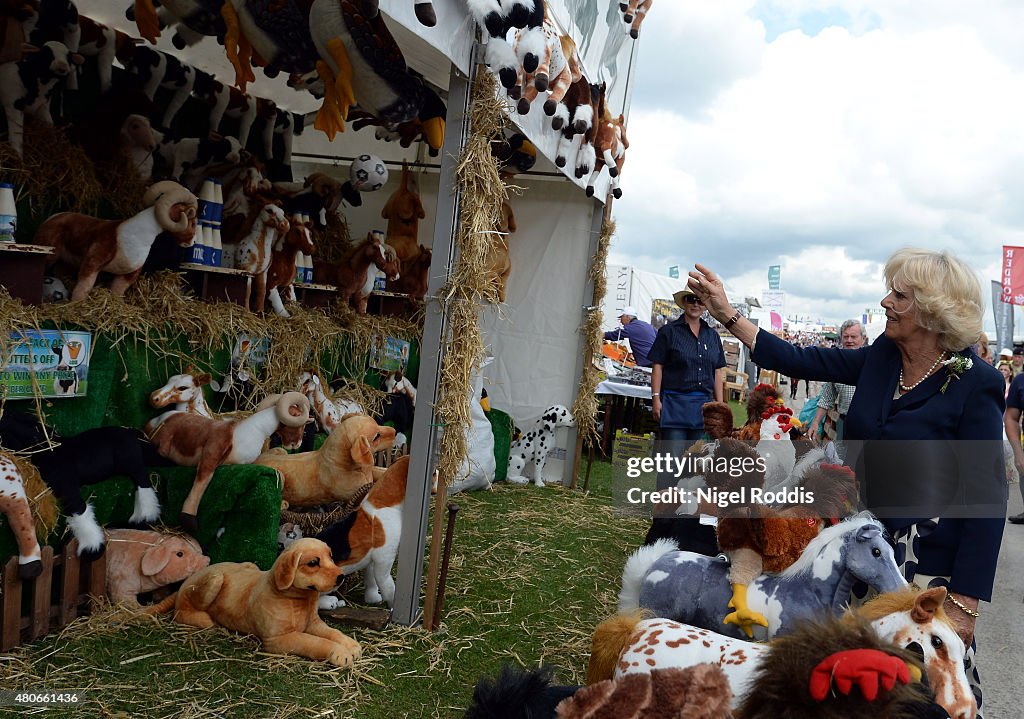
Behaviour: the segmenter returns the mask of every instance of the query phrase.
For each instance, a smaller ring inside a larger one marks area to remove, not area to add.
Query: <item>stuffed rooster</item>
[[[768,625],[764,616],[749,609],[746,600],[747,586],[762,572],[780,573],[793,564],[823,528],[856,511],[858,494],[856,478],[852,470],[841,465],[821,464],[803,472],[797,481],[805,496],[813,496],[813,503],[778,507],[756,504],[730,507],[727,514],[718,519],[717,537],[720,548],[731,560],[730,577],[734,592],[729,607],[735,610],[724,619],[725,623],[739,626],[752,637],[752,624]],[[757,476],[747,477],[747,483],[756,483]]]

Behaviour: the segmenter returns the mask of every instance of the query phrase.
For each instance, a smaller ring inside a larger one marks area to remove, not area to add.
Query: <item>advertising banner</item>
[[[23,330],[10,333],[11,344],[0,368],[0,394],[12,399],[34,397],[37,389],[40,397],[81,397],[87,394],[88,371],[92,348],[92,336],[89,332],[53,330]]]

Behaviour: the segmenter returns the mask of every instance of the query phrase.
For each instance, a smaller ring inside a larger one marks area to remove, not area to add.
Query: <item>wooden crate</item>
[[[5,652],[20,644],[30,642],[61,629],[81,614],[88,613],[97,600],[105,596],[105,554],[93,562],[83,562],[77,555],[78,540],[74,540],[55,556],[53,547],[42,547],[43,572],[35,579],[21,580],[18,576],[18,557],[13,557],[4,565],[0,587],[0,650]]]

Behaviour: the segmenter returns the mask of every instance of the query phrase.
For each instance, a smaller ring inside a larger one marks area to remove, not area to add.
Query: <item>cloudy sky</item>
[[[997,277],[1002,244],[1024,245],[1024,116],[1024,3],[989,0],[686,0],[656,0],[643,29],[629,123],[630,147],[622,179],[623,199],[614,206],[619,229],[609,261],[665,274],[670,265],[690,266],[697,260],[720,272],[739,295],[760,293],[767,285],[767,266],[780,263],[788,313],[841,320],[876,306],[884,293],[880,268],[892,250],[909,245],[952,250],[972,264],[986,288]]]

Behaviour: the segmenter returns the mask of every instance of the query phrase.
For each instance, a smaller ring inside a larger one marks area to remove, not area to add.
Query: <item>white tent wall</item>
[[[600,211],[594,200],[584,197],[575,186],[565,181],[517,180],[526,190],[522,196],[511,198],[518,228],[509,241],[512,270],[507,287],[506,305],[483,311],[481,323],[485,344],[495,361],[483,371],[491,406],[509,413],[519,425],[539,417],[546,408],[557,403],[571,407],[577,391],[576,374],[580,363],[578,330],[583,316],[582,307],[590,301],[584,297],[594,211]],[[558,482],[571,467],[572,452],[568,450],[569,433],[561,429],[556,435],[557,449],[546,464],[545,478]]]
[[[652,302],[656,299],[672,300],[673,294],[685,287],[685,277],[675,278],[627,266],[617,265],[608,265],[606,278],[608,290],[602,303],[603,326],[606,331],[620,326],[618,319],[624,306],[634,306],[640,314],[640,319],[651,322]]]

